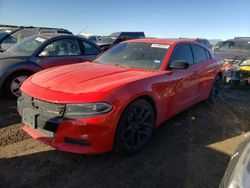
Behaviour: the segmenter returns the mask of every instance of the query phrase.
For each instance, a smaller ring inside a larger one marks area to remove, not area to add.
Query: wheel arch
[[[120,113],[119,116],[118,120],[116,124],[117,125],[123,113],[128,106],[135,101],[141,99],[143,99],[150,103],[151,107],[152,106],[155,113],[155,122],[156,124],[157,120],[158,115],[157,117],[158,114],[155,100],[153,98],[150,94],[143,94],[139,95],[129,100],[123,108],[122,108]]]
[[[156,103],[152,96],[149,95],[151,94],[144,94],[137,96],[128,101],[121,110],[119,116],[118,120],[116,124],[115,131],[113,139],[113,144],[112,148],[119,152],[122,152],[123,154],[123,150],[117,146],[120,144],[117,145],[117,138],[119,138],[119,129],[118,125],[121,120],[122,120],[123,114],[129,106],[129,105],[138,100],[144,100],[148,102],[152,107],[153,108],[155,117],[154,121],[154,127],[151,128],[155,128],[156,123],[157,119],[157,112]],[[134,152],[130,153],[133,154],[133,153]],[[128,155],[130,155],[129,153]],[[118,142],[119,144],[119,141]]]
[[[6,81],[11,77],[16,74],[21,73],[27,74],[31,75],[35,73],[36,72],[26,69],[19,69],[21,70],[17,70],[11,73],[6,76],[3,82],[3,85],[5,85]]]
[[[143,99],[150,103],[154,110],[155,114],[155,122],[157,117],[157,112],[156,103],[152,97],[148,95],[142,95],[138,97],[133,100],[134,102],[134,100]]]

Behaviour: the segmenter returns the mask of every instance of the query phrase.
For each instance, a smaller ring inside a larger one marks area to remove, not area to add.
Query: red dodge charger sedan
[[[138,39],[121,43],[99,56],[95,61],[85,63],[62,66],[42,71],[28,78],[21,87],[22,95],[18,100],[18,109],[24,124],[23,130],[33,137],[59,150],[76,153],[95,154],[115,150],[128,155],[136,153],[146,146],[152,134],[153,129],[171,117],[198,102],[209,99],[211,103],[215,101],[222,78],[221,66],[222,62],[214,57],[207,48],[191,39]]]

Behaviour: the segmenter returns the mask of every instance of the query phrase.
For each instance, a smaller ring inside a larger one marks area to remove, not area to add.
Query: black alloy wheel
[[[125,110],[122,115],[118,124],[115,141],[115,150],[128,155],[134,154],[138,152],[146,146],[146,145],[149,141],[153,131],[155,123],[155,113],[153,108],[151,104],[145,100],[143,99],[138,99],[130,104]]]
[[[209,98],[209,101],[213,104],[218,101],[219,96],[221,87],[222,87],[222,78],[218,75],[217,75],[214,81],[214,83],[211,90]]]

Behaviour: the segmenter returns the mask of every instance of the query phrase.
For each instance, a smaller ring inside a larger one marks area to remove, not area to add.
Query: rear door
[[[198,71],[199,77],[198,89],[197,94],[198,92],[197,101],[198,101],[206,99],[209,95],[213,81],[214,77],[215,65],[213,62],[214,60],[208,50],[200,46],[196,45],[191,45],[194,56],[194,60],[196,65],[198,66],[199,72]]]

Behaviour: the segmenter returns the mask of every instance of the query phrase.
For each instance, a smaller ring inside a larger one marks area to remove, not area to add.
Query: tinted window
[[[8,36],[8,33],[4,32],[5,31],[0,31],[0,40],[1,40],[7,36]]]
[[[198,63],[204,61],[208,59],[207,56],[207,55],[204,48],[194,45],[192,45],[193,55],[194,53],[194,59],[196,63]]]
[[[182,60],[188,62],[189,64],[193,64],[193,58],[191,50],[190,45],[186,44],[180,44],[182,45],[177,45],[175,48],[170,60],[170,64],[171,63],[174,61],[178,60]]]
[[[18,42],[17,40],[18,39],[10,35],[2,41],[2,45],[3,44],[13,43],[11,44],[15,43],[14,44]]]
[[[240,51],[250,51],[250,41],[228,41],[221,43],[218,49],[219,50],[233,50],[237,51],[235,50]]]
[[[87,55],[97,55],[99,52],[99,50],[91,44],[84,41],[82,41],[82,43],[84,47],[84,54]]]
[[[80,55],[80,49],[77,40],[73,39],[62,39],[51,43],[45,47],[43,51],[39,54],[42,56],[71,56]]]
[[[209,51],[207,50],[205,50],[207,57],[207,59],[211,59],[211,55]]]

